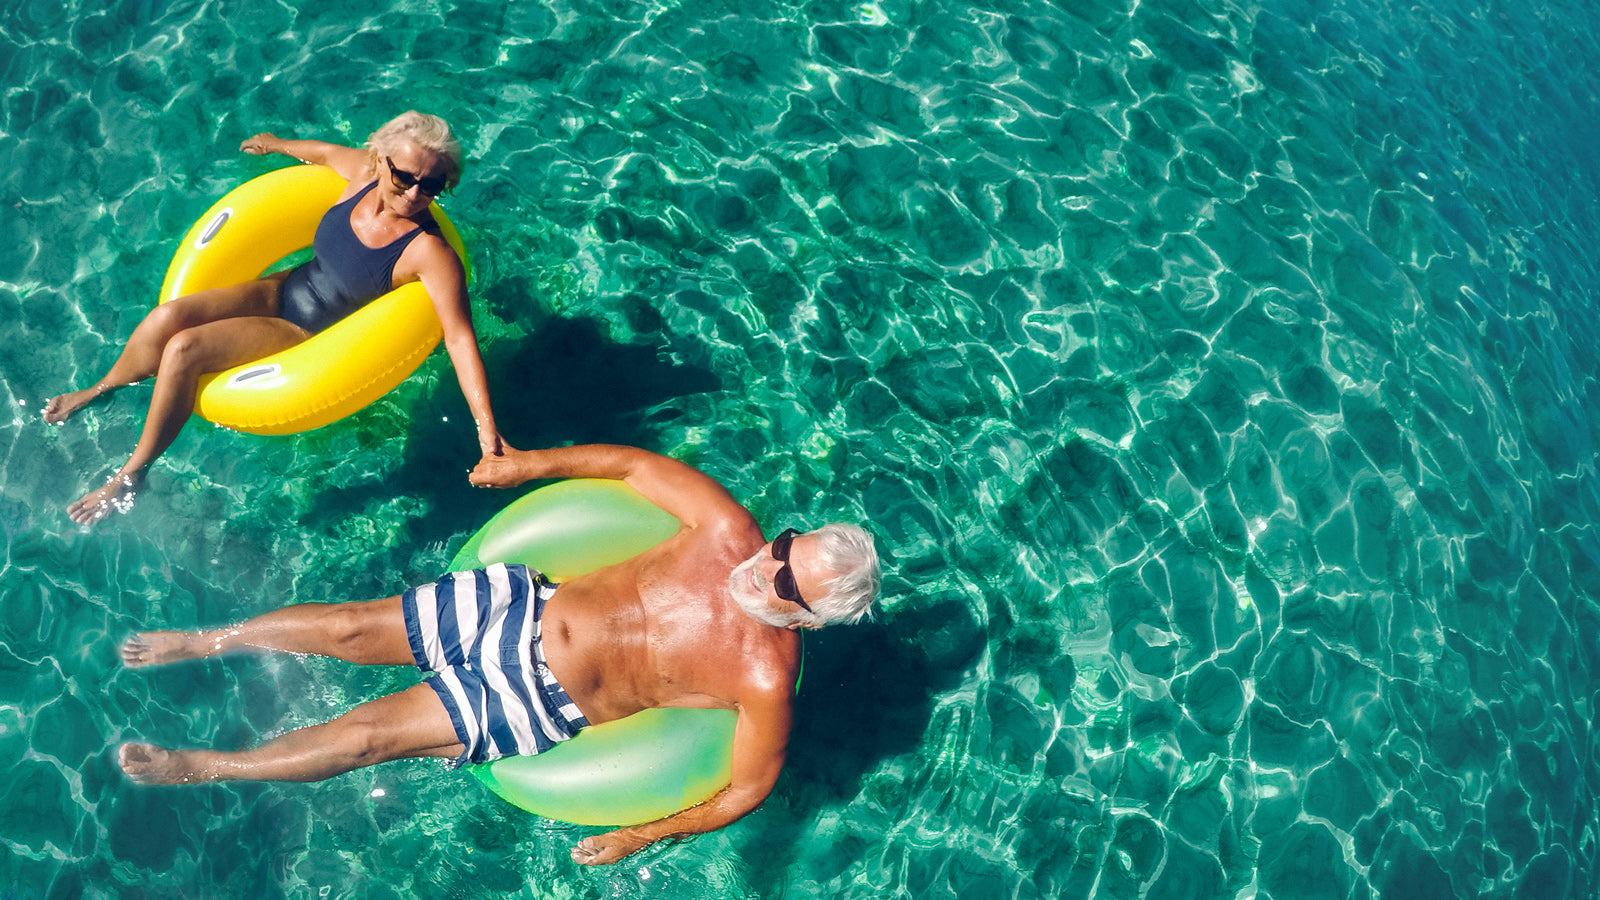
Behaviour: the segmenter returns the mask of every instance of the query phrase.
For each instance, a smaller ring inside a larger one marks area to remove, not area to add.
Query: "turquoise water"
[[[0,755],[0,897],[1115,898],[1594,897],[1599,853],[1600,508],[1595,234],[1600,234],[1597,16],[1591,4],[1276,2],[753,3],[322,4],[20,1],[0,10],[0,324],[6,330],[0,480]],[[527,817],[433,761],[387,765],[320,784],[139,789],[111,761],[121,740],[238,747],[314,721],[415,677],[299,658],[235,659],[141,674],[119,670],[114,646],[136,627],[212,625],[289,603],[387,595],[437,574],[462,540],[510,497],[467,487],[474,435],[443,354],[382,403],[338,425],[293,438],[256,438],[193,424],[157,468],[134,511],[85,532],[61,512],[131,449],[150,390],[136,387],[54,429],[37,419],[45,398],[100,374],[153,298],[179,235],[226,188],[275,164],[234,149],[257,130],[351,141],[410,106],[442,114],[461,131],[472,165],[448,205],[475,257],[474,304],[502,425],[515,445],[623,441],[675,454],[721,479],[770,526],[869,519],[889,560],[882,616],[811,640],[791,760],[769,803],[734,827],[590,872],[566,860],[586,830]]]

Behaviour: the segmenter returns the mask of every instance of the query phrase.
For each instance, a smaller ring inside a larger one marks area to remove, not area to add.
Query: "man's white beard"
[[[729,577],[729,590],[732,597],[748,615],[760,622],[782,628],[791,624],[791,620],[773,611],[768,603],[767,586],[766,580],[757,567],[764,554],[758,552],[755,556],[736,567]]]

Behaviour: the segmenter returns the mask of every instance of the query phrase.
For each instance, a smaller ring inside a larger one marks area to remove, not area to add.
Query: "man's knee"
[[[337,751],[348,759],[349,768],[354,769],[369,766],[397,758],[395,735],[396,723],[384,719],[372,711],[359,706],[336,721],[339,727],[338,735],[335,744]]]
[[[363,604],[346,604],[331,605],[323,620],[324,632],[334,644],[337,651],[336,656],[343,659],[357,659],[370,649],[375,639],[375,635],[370,613]]]
[[[407,691],[354,708],[330,724],[337,730],[333,740],[335,752],[344,757],[353,769],[393,760],[433,754],[434,749],[453,740],[453,730],[446,719],[442,726],[448,734],[440,733],[440,726],[424,713],[420,715]]]
[[[403,616],[393,604],[386,604],[380,601],[333,604],[324,618],[324,632],[334,646],[336,657],[358,663],[381,663],[396,664],[409,662],[409,643],[405,644],[406,649],[403,654],[397,644],[405,641]]]

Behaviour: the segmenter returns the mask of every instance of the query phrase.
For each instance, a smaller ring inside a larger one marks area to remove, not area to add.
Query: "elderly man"
[[[544,723],[544,732],[515,743],[525,754],[593,725],[656,707],[722,708],[737,711],[731,782],[709,801],[654,822],[589,837],[573,848],[573,860],[589,865],[613,862],[663,838],[715,830],[753,811],[769,795],[782,767],[791,727],[800,649],[798,630],[858,620],[869,612],[878,588],[878,562],[870,536],[854,525],[830,525],[806,535],[787,531],[768,543],[751,514],[713,479],[684,464],[636,448],[594,445],[486,456],[470,476],[480,486],[509,487],[534,479],[588,477],[620,479],[681,521],[679,533],[635,558],[555,586],[522,566],[498,566],[469,578],[489,592],[500,617],[514,597],[537,597],[530,651],[547,666],[538,698],[501,696],[497,704],[537,704],[518,720]],[[360,664],[416,665],[435,674],[422,684],[360,706],[328,723],[293,731],[247,751],[169,750],[145,744],[123,744],[118,763],[135,782],[165,784],[238,780],[319,780],[374,763],[409,757],[444,757],[477,762],[502,754],[484,733],[505,723],[478,722],[459,700],[460,678],[486,679],[456,670],[440,657],[441,636],[431,631],[455,593],[449,579],[393,597],[369,602],[293,605],[223,629],[204,632],[152,631],[131,637],[121,649],[124,664],[141,667],[249,649],[321,654]],[[445,640],[475,639],[452,632]]]

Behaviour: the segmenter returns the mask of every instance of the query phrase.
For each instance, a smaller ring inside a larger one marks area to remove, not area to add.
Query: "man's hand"
[[[485,454],[469,474],[469,482],[480,487],[507,488],[522,484],[531,477],[527,472],[523,457],[524,453],[501,441],[502,455]]]
[[[621,829],[604,834],[587,838],[573,848],[571,855],[575,862],[586,865],[604,865],[613,863],[651,844],[652,840],[628,833],[628,829]]]

